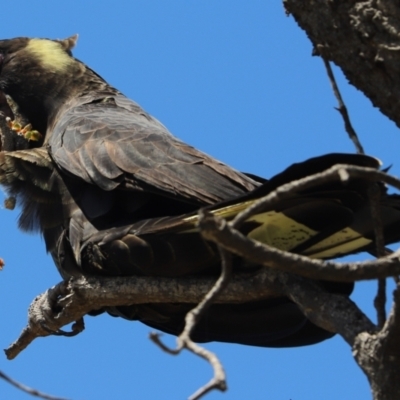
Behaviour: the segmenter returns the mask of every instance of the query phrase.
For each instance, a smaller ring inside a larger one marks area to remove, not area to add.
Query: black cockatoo
[[[117,276],[130,275],[175,277],[186,276],[219,275],[220,261],[215,246],[203,240],[197,231],[196,214],[199,208],[206,207],[220,216],[230,218],[254,200],[284,183],[324,170],[337,163],[342,163],[379,168],[379,162],[373,158],[359,155],[333,154],[315,158],[293,166],[268,181],[239,172],[177,139],[160,123],[71,54],[76,37],[63,40],[19,38],[0,41],[0,89],[3,97],[8,94],[33,126],[20,131],[28,140],[4,137],[0,154],[0,182],[19,202],[22,208],[19,224],[23,230],[39,230],[63,278],[84,274]],[[311,190],[296,193],[273,209],[253,217],[243,225],[242,232],[253,238],[281,249],[318,258],[330,258],[372,248],[374,244],[373,228],[367,197],[368,182],[351,178],[346,185],[339,182],[317,186]],[[193,332],[193,339],[199,341],[222,341],[270,347],[297,346],[316,343],[333,335],[309,322],[295,304],[283,297],[238,305],[213,305]],[[141,321],[148,325],[173,334],[180,334],[184,317],[191,304],[142,304],[106,309],[110,314]],[[381,184],[381,209],[387,243],[400,240],[400,202],[395,195],[388,195]],[[327,290],[349,295],[353,287],[349,283],[321,283]],[[234,260],[235,270],[250,268],[243,260]]]

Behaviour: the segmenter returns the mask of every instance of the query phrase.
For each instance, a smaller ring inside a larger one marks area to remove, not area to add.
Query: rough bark
[[[283,0],[287,12],[291,14],[299,25],[304,30],[314,46],[315,50],[325,58],[332,61],[341,68],[350,83],[363,92],[381,112],[390,118],[400,127],[400,58],[400,4],[393,0],[369,0],[365,1],[343,0]]]

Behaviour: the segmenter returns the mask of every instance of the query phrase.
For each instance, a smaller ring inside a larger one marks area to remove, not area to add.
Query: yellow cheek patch
[[[36,58],[44,68],[50,71],[58,72],[66,70],[73,62],[74,64],[74,59],[67,54],[63,49],[61,44],[57,42],[49,40],[43,39],[31,39],[25,49],[28,52]]]

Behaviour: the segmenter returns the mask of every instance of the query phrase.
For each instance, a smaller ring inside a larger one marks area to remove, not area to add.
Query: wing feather
[[[143,111],[138,105],[120,94],[102,101],[96,101],[71,108],[60,117],[50,136],[49,143],[52,156],[58,166],[76,176],[105,190],[112,190],[118,187],[142,191],[148,191],[198,204],[208,204],[238,196],[255,188],[258,184],[254,180],[173,137],[163,125]]]

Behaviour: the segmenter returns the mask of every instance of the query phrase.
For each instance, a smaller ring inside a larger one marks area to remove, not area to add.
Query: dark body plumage
[[[44,135],[39,142],[22,142],[5,139],[0,157],[0,182],[19,200],[22,207],[20,226],[26,230],[40,229],[47,247],[64,279],[81,274],[177,276],[202,275],[219,275],[219,259],[214,246],[202,240],[196,231],[196,210],[205,206],[224,217],[230,218],[245,204],[287,182],[327,168],[337,163],[347,163],[377,168],[379,163],[373,158],[354,155],[327,155],[292,167],[267,182],[242,174],[173,137],[165,127],[70,54],[74,40],[57,41],[19,38],[0,42],[0,90],[11,96],[34,127]],[[321,186],[292,196],[277,207],[247,222],[242,229],[249,236],[280,248],[314,257],[329,258],[373,247],[373,229],[367,203],[367,182],[352,179],[346,187],[339,183]],[[302,345],[315,343],[333,335],[311,324],[287,298],[275,298],[241,305],[213,305],[194,332],[194,339],[200,341],[215,340],[273,347]],[[192,306],[180,304],[148,304],[108,309],[111,314],[138,320],[167,332],[178,334],[182,329],[184,315]],[[392,226],[398,226],[400,219],[397,197],[387,196],[382,187],[382,207],[385,225],[390,226],[389,242],[400,239]],[[325,283],[326,289],[349,295],[353,285]],[[235,260],[236,271],[249,268],[242,260]]]

